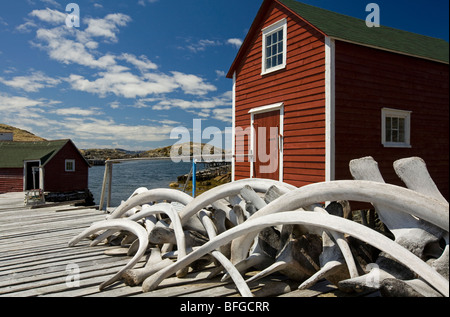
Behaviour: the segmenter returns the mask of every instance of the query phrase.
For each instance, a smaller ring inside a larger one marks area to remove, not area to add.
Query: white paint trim
[[[65,162],[65,172],[75,172],[76,170],[76,160],[74,159],[66,159]],[[72,170],[67,169],[68,163],[72,163],[73,165],[73,169],[70,169]]]
[[[263,29],[262,30],[262,62],[261,75],[265,75],[286,68],[287,62],[287,20],[288,19],[284,18]],[[277,66],[267,69],[266,68],[266,36],[274,32],[278,32],[283,27],[283,34],[284,38],[283,43],[283,63]]]
[[[40,184],[39,186],[42,191],[46,190],[45,189],[44,185],[45,173],[45,169],[44,167],[40,165],[39,170],[39,184]]]
[[[283,182],[284,180],[284,104],[282,104],[280,110],[280,117],[279,146],[279,161],[280,159],[279,166],[279,181]]]
[[[233,182],[235,181],[236,161],[236,85],[237,77],[236,70],[233,74],[232,98],[232,164],[231,181]]]
[[[279,110],[282,108],[283,108],[284,104],[282,101],[281,103],[277,103],[270,105],[260,107],[251,109],[248,113],[253,114],[251,113],[256,113],[260,114],[262,113],[274,111]]]
[[[408,111],[396,109],[386,108],[382,108],[381,119],[382,124],[381,128],[382,134],[382,139],[381,141],[384,147],[389,148],[412,148],[411,141],[411,117],[412,111]],[[386,117],[396,117],[405,119],[405,142],[386,142]]]
[[[325,69],[326,67],[325,76],[325,91],[326,125],[326,135],[325,139],[326,153],[325,164],[326,162],[325,181],[331,181],[335,180],[335,41],[329,37],[325,36]]]
[[[262,29],[262,32],[265,33],[271,33],[277,29],[281,27],[285,24],[287,23],[287,19],[285,18],[282,19]]]
[[[284,163],[284,103],[283,102],[251,109],[249,113],[251,116],[251,127],[250,146],[251,150],[250,169],[250,178],[254,178],[254,160],[256,155],[255,148],[256,148],[255,141],[255,134],[254,136],[256,130],[254,126],[254,115],[275,111],[280,111],[280,128],[279,132],[280,136],[279,141],[279,181],[283,181],[284,177],[283,169],[284,167],[283,161]]]
[[[250,113],[251,117],[251,123],[250,128],[251,126],[250,143],[250,151],[249,155],[250,169],[249,178],[254,178],[254,161],[256,154],[254,154],[255,152],[255,139],[254,114],[256,113]]]
[[[39,166],[39,171],[41,171],[41,161],[39,160],[24,160],[23,179],[23,191],[26,191],[26,185],[28,180],[27,171],[27,164],[30,163],[39,163],[38,168]],[[40,174],[39,177],[39,188],[43,190],[44,188],[44,180],[43,175]]]

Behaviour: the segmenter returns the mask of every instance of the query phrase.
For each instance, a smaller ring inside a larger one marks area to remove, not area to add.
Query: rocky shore
[[[224,163],[217,166],[211,167],[201,170],[196,173],[196,189],[197,187],[196,193],[197,195],[202,193],[212,188],[231,182],[231,164]],[[170,184],[170,188],[179,189],[185,191],[192,191],[192,175],[188,174],[178,176],[177,181]]]

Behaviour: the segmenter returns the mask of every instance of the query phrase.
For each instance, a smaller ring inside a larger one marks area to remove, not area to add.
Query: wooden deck
[[[116,297],[130,296],[147,297],[228,297],[240,296],[233,283],[222,283],[218,278],[206,279],[211,269],[189,274],[186,278],[181,279],[174,277],[166,279],[157,290],[149,293],[142,293],[141,287],[129,287],[120,282],[102,292],[97,289],[99,285],[113,275],[131,259],[126,256],[109,256],[104,253],[112,247],[99,246],[91,247],[86,239],[75,247],[69,248],[67,242],[94,222],[106,219],[104,213],[94,209],[64,205],[30,209],[23,204],[23,197],[19,194],[0,194],[0,297],[32,297],[36,296],[79,297],[85,296]],[[256,297],[283,296],[310,297],[325,296],[341,296],[334,286],[330,285],[325,281],[308,290],[298,291],[297,284],[286,280],[281,275],[268,277],[250,286]],[[78,273],[71,270],[74,265],[79,268],[79,285],[73,285],[72,275]],[[142,267],[145,261],[141,261],[136,267]]]

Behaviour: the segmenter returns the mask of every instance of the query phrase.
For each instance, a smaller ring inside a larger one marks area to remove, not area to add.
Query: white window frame
[[[382,110],[382,143],[384,147],[395,148],[411,148],[411,116],[412,112],[410,111],[400,110],[396,109],[384,108]],[[400,118],[405,119],[405,132],[404,130],[405,138],[405,142],[391,142],[386,140],[386,117],[396,118]]]
[[[75,172],[76,170],[75,164],[75,160],[73,159],[66,159],[65,162],[65,172]],[[73,168],[72,169],[68,169],[68,163],[72,163]]]
[[[267,27],[262,30],[262,70],[261,75],[265,75],[286,68],[287,60],[287,19],[285,18]],[[278,31],[283,30],[283,63],[274,67],[266,69],[266,60],[267,56],[266,47],[266,37]]]

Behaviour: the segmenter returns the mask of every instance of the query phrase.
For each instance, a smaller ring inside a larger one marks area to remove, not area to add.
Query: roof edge
[[[353,41],[338,37],[332,34],[328,34],[302,16],[287,4],[286,4],[281,0],[265,0],[262,5],[245,39],[228,72],[226,77],[231,79],[237,67],[237,65],[247,47],[249,46],[248,41],[251,36],[253,36],[256,31],[256,26],[261,22],[263,13],[273,2],[278,4],[302,20],[325,36],[338,40],[362,46],[402,55],[439,63],[447,65],[449,64],[449,60],[431,58],[423,55],[412,54],[404,51],[386,48],[382,46],[370,45],[370,44]],[[385,27],[395,30],[423,36],[431,39],[442,40],[442,39],[432,37],[406,31],[400,29],[396,29],[389,27]],[[317,7],[319,9],[332,12],[338,14],[351,18],[358,19],[353,17]]]
[[[226,76],[228,78],[233,78],[234,71],[236,67],[236,65],[241,56],[247,47],[249,38],[253,35],[256,30],[256,26],[259,22],[259,20],[262,20],[261,16],[270,2],[272,2],[275,0],[264,0],[264,1],[261,6],[257,13],[243,42]]]
[[[389,49],[377,46],[362,43],[356,42],[341,38],[332,36],[330,36],[331,39],[352,44],[370,48],[380,50],[387,52],[398,54],[402,55],[421,59],[439,63],[447,65],[449,65],[449,62],[447,61],[440,60],[418,55],[411,54],[404,52]]]
[[[247,47],[246,42],[247,43],[249,38],[256,32],[256,26],[261,22],[263,14],[269,6],[273,3],[277,3],[285,9],[295,15],[316,30],[321,33],[325,36],[327,36],[327,34],[308,21],[302,17],[288,6],[281,2],[277,0],[265,0],[261,6],[252,24],[248,33],[244,40],[242,45],[237,54],[226,76],[228,78],[233,78],[233,74],[237,63],[243,53]]]
[[[65,141],[63,145],[59,148],[59,150],[54,152],[47,160],[45,164],[42,166],[45,166],[48,162],[52,161],[51,160],[56,154],[60,152],[62,148],[63,148],[69,143],[71,143],[74,148],[86,164],[90,167],[90,165],[88,161],[86,159],[81,153],[78,148],[71,139],[63,139],[61,140],[52,140],[55,142],[61,142]],[[45,142],[44,140],[43,142]]]

